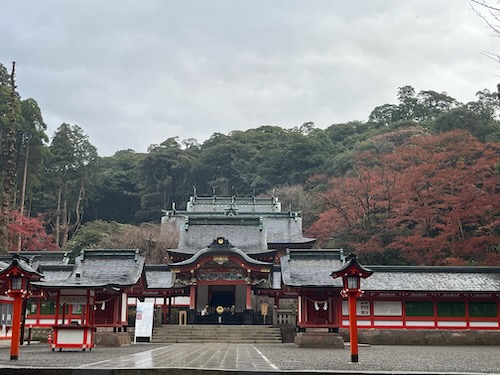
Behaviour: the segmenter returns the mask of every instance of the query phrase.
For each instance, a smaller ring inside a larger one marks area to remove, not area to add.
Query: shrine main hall
[[[147,264],[137,249],[100,249],[84,250],[72,263],[63,252],[18,252],[17,264],[39,275],[31,281],[26,305],[24,325],[29,328],[74,327],[90,327],[81,333],[91,346],[94,333],[100,329],[111,329],[119,333],[135,323],[137,305],[145,301],[152,302],[155,310],[155,325],[208,325],[249,326],[266,325],[279,327],[288,342],[299,332],[318,332],[347,334],[349,325],[349,308],[343,290],[342,278],[334,278],[331,274],[343,267],[349,258],[341,249],[320,249],[315,247],[316,239],[303,236],[301,212],[283,209],[277,197],[205,197],[191,196],[185,210],[166,210],[161,221],[163,234],[178,233],[178,246],[174,249],[165,249],[165,261],[161,264]],[[405,339],[430,343],[435,335],[473,337],[476,343],[500,343],[500,267],[446,267],[361,265],[371,272],[371,276],[361,280],[361,293],[356,306],[357,323],[362,340],[404,343]],[[0,308],[1,338],[8,339],[12,316],[12,299],[5,295],[9,286],[4,282],[1,286]],[[11,266],[11,256],[0,257],[0,273]]]

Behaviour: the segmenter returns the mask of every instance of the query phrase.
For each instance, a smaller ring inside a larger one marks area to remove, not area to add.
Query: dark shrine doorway
[[[209,305],[215,307],[219,306],[228,307],[235,306],[235,292],[236,290],[235,285],[209,285]]]
[[[236,308],[238,304],[238,289],[236,285],[208,285],[206,298],[205,300],[207,304],[205,306],[201,311],[197,319],[197,323],[210,324],[243,324],[243,316],[242,312],[238,312]]]

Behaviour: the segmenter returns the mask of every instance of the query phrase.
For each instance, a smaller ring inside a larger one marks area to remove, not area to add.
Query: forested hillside
[[[145,153],[122,149],[109,157],[100,157],[81,126],[63,123],[49,139],[38,102],[31,98],[23,99],[7,69],[0,64],[0,131],[2,143],[2,219],[8,229],[8,237],[3,237],[1,250],[33,250],[63,248],[77,252],[80,248],[97,246],[140,247],[156,261],[161,261],[161,246],[175,246],[175,238],[160,239],[155,227],[159,222],[162,209],[170,208],[173,202],[181,209],[195,188],[198,195],[234,195],[245,196],[275,193],[287,207],[302,210],[308,235],[317,237],[319,246],[344,248],[358,253],[364,262],[383,264],[500,264],[500,163],[500,104],[496,92],[478,91],[474,102],[461,103],[449,95],[429,90],[417,92],[410,86],[400,87],[397,92],[398,103],[386,103],[374,108],[367,120],[332,125],[324,129],[316,128],[312,122],[291,128],[267,125],[227,134],[215,133],[203,143],[168,134]],[[16,173],[8,173],[11,164]]]

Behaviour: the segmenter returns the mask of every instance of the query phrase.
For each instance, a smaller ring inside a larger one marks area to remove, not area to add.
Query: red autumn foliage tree
[[[363,256],[365,262],[378,263],[433,265],[484,264],[500,264],[499,248],[500,238],[500,189],[498,177],[495,167],[500,153],[500,143],[481,143],[465,131],[457,131],[434,136],[418,136],[388,154],[364,153],[358,156],[355,175],[331,179],[332,189],[323,195],[327,209],[311,227],[308,234],[318,237],[320,243],[346,248]]]
[[[22,215],[17,211],[13,211],[11,214],[11,218],[9,226],[9,251],[32,251],[55,250],[60,249],[52,235],[47,234],[44,224],[43,218],[41,216],[33,217],[27,217]],[[19,239],[21,245],[19,250]]]

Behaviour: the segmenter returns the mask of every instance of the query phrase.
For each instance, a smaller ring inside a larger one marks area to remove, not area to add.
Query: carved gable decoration
[[[234,261],[223,255],[214,255],[212,260],[206,263],[195,271],[198,280],[211,281],[217,281],[221,280],[228,281],[244,280],[247,275],[247,271]]]
[[[197,279],[201,281],[228,281],[245,280],[246,275],[242,272],[238,272],[237,271],[233,272],[199,272],[197,275]]]
[[[213,262],[218,263],[216,264],[222,265],[228,262],[228,260],[229,260],[227,256],[214,256],[213,258]]]
[[[213,257],[213,259],[209,261],[204,264],[199,268],[200,270],[207,269],[240,269],[244,268],[241,265],[230,259],[226,256],[220,256],[218,255]]]

